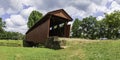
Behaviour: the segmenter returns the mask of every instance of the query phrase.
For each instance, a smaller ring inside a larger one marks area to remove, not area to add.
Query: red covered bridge
[[[42,43],[40,44],[45,44],[45,43],[48,37],[49,38],[51,36],[67,37],[69,37],[70,29],[70,25],[68,25],[68,22],[73,20],[72,19],[63,9],[58,9],[60,10],[57,10],[49,12],[39,21],[26,32],[26,40],[25,38],[24,43],[26,43],[30,45],[31,46],[35,44]]]

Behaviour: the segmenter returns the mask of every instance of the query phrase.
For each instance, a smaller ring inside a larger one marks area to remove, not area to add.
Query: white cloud
[[[120,4],[120,0],[113,0],[115,1]]]
[[[1,16],[5,13],[4,8],[0,8],[0,16]]]
[[[11,14],[15,13],[13,9],[9,8],[6,12],[7,14]]]
[[[24,17],[27,18],[28,18],[30,14],[33,10],[38,10],[34,7],[30,7],[26,9],[23,9],[20,14]]]
[[[11,15],[10,18],[8,18],[5,20],[7,28],[6,26],[5,30],[8,31],[20,32],[24,34],[28,28],[27,27],[27,23],[25,19],[20,15]]]
[[[10,20],[9,18],[5,20],[7,28],[8,27],[14,27],[14,25],[12,21],[11,22],[11,18]]]
[[[13,9],[18,10],[22,9],[23,5],[22,6],[22,1],[18,0],[10,0],[10,5]],[[23,0],[23,2],[24,2],[24,1]]]
[[[6,31],[19,32],[23,34],[25,34],[28,29],[24,29],[27,28],[27,25],[24,26],[21,26],[17,28],[10,27],[6,27],[5,29]]]
[[[99,16],[98,15],[97,20],[101,20],[105,17],[102,16]]]
[[[20,15],[11,15],[11,17],[10,18],[14,25],[15,24],[17,26],[21,26],[26,24],[26,22],[24,18]]]
[[[98,11],[100,11],[104,12],[107,8],[105,6],[101,6],[94,4],[96,3],[91,3],[93,4],[89,5],[88,10],[90,13],[94,13]]]
[[[83,10],[79,10],[76,8],[72,6],[71,6],[64,8],[69,15],[73,17],[71,18],[76,18],[79,17],[77,18],[81,17],[79,16],[84,17],[85,13]]]
[[[101,6],[105,6],[109,0],[91,0],[92,2],[96,4]]]
[[[115,1],[113,1],[110,6],[110,7],[107,11],[108,14],[116,10],[120,10],[120,5]]]
[[[88,11],[87,10],[88,6],[92,3],[90,0],[83,0],[81,3],[81,0],[77,0],[77,1],[70,2],[73,4],[71,5],[80,10]]]
[[[28,5],[26,6],[31,5],[31,7],[34,3],[34,1],[30,0],[8,0],[8,2],[9,2],[12,9],[20,11],[21,10],[22,10],[24,5]],[[40,1],[39,0],[39,2],[40,2]]]

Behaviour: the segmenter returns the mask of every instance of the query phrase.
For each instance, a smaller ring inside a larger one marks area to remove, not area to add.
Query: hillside
[[[70,39],[66,38],[61,38],[59,39],[69,40],[66,43],[66,48],[64,49],[56,50],[45,48],[35,48],[31,47],[33,48],[23,47],[14,47],[0,46],[0,60],[119,60],[120,58],[120,40],[92,40],[80,39],[70,38],[72,39],[68,38]],[[5,42],[9,43],[5,40],[1,40],[0,43],[2,42],[7,43]],[[19,42],[13,42],[15,43],[19,43],[22,41],[17,41]],[[9,42],[11,43],[10,40]]]

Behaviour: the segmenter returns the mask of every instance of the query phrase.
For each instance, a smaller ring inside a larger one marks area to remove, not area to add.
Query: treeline
[[[2,18],[0,18],[0,39],[15,40],[23,40],[24,39],[24,35],[20,33],[16,32],[8,32],[3,29],[5,26],[6,28],[5,24],[6,23],[2,21]]]
[[[0,33],[0,39],[13,40],[23,40],[24,39],[24,35],[20,33],[16,32],[10,32],[4,31],[6,32]]]
[[[81,20],[80,21],[77,17],[75,20],[72,27],[72,37],[80,38],[91,39],[119,39],[120,37],[120,11],[115,11],[109,14],[105,14],[105,17],[101,20],[97,20],[96,17],[91,16],[84,18]]]

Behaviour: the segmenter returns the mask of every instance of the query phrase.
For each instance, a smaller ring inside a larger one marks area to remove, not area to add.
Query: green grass
[[[22,44],[22,40],[0,40],[0,44],[1,42],[6,43],[13,43]]]
[[[22,40],[0,40],[0,46],[7,46],[18,47],[22,47],[23,45]]]
[[[98,40],[92,40],[76,39],[66,39],[69,40],[66,44],[67,48],[64,49],[56,50],[45,48],[35,48],[19,47],[14,47],[0,46],[0,60],[120,60],[120,40],[102,40],[104,41],[100,40],[102,41]],[[20,43],[22,44],[20,40],[19,42],[16,43]]]

